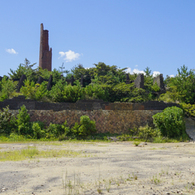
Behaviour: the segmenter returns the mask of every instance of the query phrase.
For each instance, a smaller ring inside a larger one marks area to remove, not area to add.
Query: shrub
[[[46,134],[45,137],[48,138],[56,138],[60,136],[60,135],[64,133],[64,128],[63,130],[62,125],[58,124],[52,124],[51,122],[49,126],[48,126],[46,130]]]
[[[5,101],[3,100],[8,99],[12,97],[13,97],[16,90],[16,88],[17,82],[15,82],[11,80],[7,79],[8,78],[4,76],[2,80],[0,82],[0,101]]]
[[[163,112],[155,114],[153,117],[153,122],[156,127],[160,130],[162,135],[167,137],[170,138],[186,137],[185,128],[185,124],[183,116],[184,116],[183,110],[180,108],[173,106],[174,107],[169,107],[163,110]]]
[[[51,101],[58,102],[75,102],[80,99],[83,95],[82,88],[79,86],[78,85],[74,86],[69,85],[63,80],[59,80],[52,88],[48,96],[50,97]]]
[[[8,135],[16,128],[16,120],[14,116],[10,111],[9,113],[9,108],[7,105],[7,107],[2,109],[0,112],[0,133],[2,133]]]
[[[63,132],[65,136],[69,136],[72,135],[72,131],[71,131],[70,127],[67,126],[67,121],[65,121],[64,124],[63,123],[61,127],[64,132]]]
[[[83,138],[93,134],[97,131],[96,128],[95,121],[91,120],[90,120],[89,116],[84,115],[80,117],[80,124],[79,124],[76,122],[74,126],[71,130],[72,134],[73,135],[77,137],[81,137]]]
[[[86,86],[84,90],[85,95],[85,99],[101,99],[106,101],[107,99],[107,94],[105,90],[103,89],[101,85],[95,84],[91,84],[87,86]]]
[[[192,104],[180,103],[180,105],[184,111],[185,115],[189,117],[189,116],[194,117],[195,117],[195,104]]]
[[[32,130],[30,126],[30,117],[25,106],[26,105],[22,105],[20,109],[19,110],[19,114],[17,116],[17,120],[16,120],[18,128],[18,134],[27,135],[32,135]]]
[[[160,134],[159,130],[153,128],[148,126],[148,125],[142,127],[141,125],[138,129],[138,135],[140,138],[145,140],[146,141],[149,139],[153,139],[155,137]]]
[[[24,83],[24,85],[20,90],[21,93],[27,98],[39,101],[45,98],[46,97],[48,93],[47,88],[47,82],[45,82],[45,81],[40,84],[36,84],[32,81],[31,83],[29,80],[26,80]]]
[[[39,139],[45,136],[45,133],[43,129],[42,131],[40,124],[39,126],[39,122],[35,122],[32,124],[33,138],[38,139]]]
[[[81,99],[82,95],[82,88],[78,87],[80,86],[75,86],[67,85],[64,89],[63,93],[63,97],[65,102],[75,102],[80,99]]]
[[[160,131],[157,129],[155,129],[147,125],[145,126],[141,126],[138,128],[136,128],[130,129],[130,135],[133,136],[138,137],[136,138],[142,139],[146,141],[149,139],[150,140],[155,138],[155,137],[160,135]]]

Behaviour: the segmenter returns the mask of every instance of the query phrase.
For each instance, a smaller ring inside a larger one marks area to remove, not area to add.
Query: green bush
[[[150,127],[147,125],[142,127],[141,125],[138,129],[138,134],[139,138],[144,139],[146,142],[148,139],[152,140],[150,139],[154,139],[154,137],[158,136],[160,133],[158,129],[153,129],[155,128]]]
[[[195,104],[192,104],[180,103],[180,105],[184,111],[185,115],[189,117],[189,116],[194,117],[195,117]]]
[[[43,137],[45,137],[45,133],[44,129],[43,131],[39,122],[35,122],[32,124],[33,138],[38,139],[39,139]]]
[[[18,113],[17,118],[16,120],[18,128],[18,132],[17,132],[20,136],[20,134],[23,135],[32,135],[32,131],[30,121],[30,115],[29,115],[25,106],[26,105],[22,105],[20,109],[19,110],[19,115]]]
[[[36,84],[32,81],[27,80],[24,82],[24,86],[21,87],[20,92],[27,98],[39,101],[42,100],[47,97],[48,92],[47,89],[47,82],[45,81],[40,84]]]
[[[68,85],[64,80],[60,80],[56,83],[57,84],[53,86],[48,95],[51,100],[51,101],[58,102],[75,102],[80,99],[83,95],[83,92],[81,87],[77,85],[75,86]]]
[[[53,138],[51,139],[56,138],[63,134],[65,130],[63,127],[63,125],[59,124],[54,124],[50,123],[50,125],[46,128],[45,133],[46,133],[45,138]]]
[[[84,138],[88,136],[93,135],[97,130],[96,131],[96,126],[95,121],[91,120],[90,120],[89,116],[84,115],[80,117],[80,124],[79,124],[76,122],[74,126],[71,130],[71,135],[80,138],[78,137]]]
[[[84,88],[85,98],[86,99],[101,99],[106,101],[107,99],[107,94],[106,92],[101,85],[95,84],[90,84]]]
[[[160,135],[160,131],[157,129],[155,129],[147,125],[145,126],[141,126],[138,128],[136,128],[130,129],[130,135],[137,138],[145,140],[145,141],[150,140],[150,141],[154,139],[155,137]]]
[[[0,101],[4,101],[6,99],[12,98],[14,96],[16,89],[17,82],[15,82],[11,80],[7,79],[8,78],[4,76],[2,80],[0,82]]]
[[[9,113],[9,108],[7,105],[7,107],[2,109],[0,112],[0,133],[8,135],[16,128],[16,120],[14,116],[10,111]]]
[[[163,110],[163,112],[155,114],[153,117],[153,122],[156,127],[160,130],[162,135],[169,138],[177,138],[181,137],[183,138],[187,136],[185,132],[185,128],[184,115],[183,110],[180,108],[173,106],[174,107],[169,107]]]

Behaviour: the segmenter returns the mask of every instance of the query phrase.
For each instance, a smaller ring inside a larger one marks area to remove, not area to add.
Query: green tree
[[[15,82],[11,80],[9,80],[5,75],[2,80],[0,82],[0,101],[4,101],[6,99],[12,98],[14,95],[16,91],[17,82]]]
[[[68,83],[63,80],[59,80],[52,88],[49,92],[49,93],[48,97],[52,100],[50,101],[59,102],[75,102],[80,99],[82,98],[83,94],[83,90],[81,86],[80,86],[78,82],[77,81],[77,85],[72,86],[67,84]]]
[[[85,99],[101,99],[105,101],[107,101],[108,93],[104,90],[102,86],[97,84],[90,84],[84,88],[84,91]]]
[[[21,93],[27,98],[39,101],[42,100],[46,99],[48,93],[47,86],[47,82],[45,82],[45,81],[40,84],[35,84],[32,80],[31,82],[27,79],[24,83],[24,85],[20,90]]]
[[[26,57],[24,63],[21,63],[17,69],[18,70],[13,71],[11,68],[10,71],[12,73],[8,73],[11,79],[20,79],[23,74],[26,75],[27,78],[31,81],[33,80],[35,83],[37,80],[36,69],[33,69],[33,66],[37,64],[35,63],[31,64],[29,60]]]
[[[195,75],[194,71],[190,70],[184,65],[179,69],[177,69],[178,73],[175,77],[169,78],[169,80],[167,84],[167,89],[168,87],[167,93],[172,100],[173,98],[173,101],[177,101],[187,103],[194,104],[195,102],[195,84],[194,86],[195,80]]]

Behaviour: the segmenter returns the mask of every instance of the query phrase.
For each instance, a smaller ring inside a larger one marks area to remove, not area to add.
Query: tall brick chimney
[[[50,71],[52,70],[52,48],[49,48],[48,40],[49,38],[48,34],[48,30],[44,30],[43,25],[43,23],[41,23],[40,41],[40,45],[39,62],[39,67],[43,68],[41,69],[46,69]]]

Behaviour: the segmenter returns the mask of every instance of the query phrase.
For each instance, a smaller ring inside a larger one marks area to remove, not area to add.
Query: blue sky
[[[1,0],[0,5],[0,52],[1,76],[6,75],[10,72],[10,68],[16,70],[19,64],[24,62],[25,57],[32,63],[37,62],[36,68],[38,66],[40,33],[40,24],[43,23],[45,29],[49,30],[49,45],[52,49],[53,53],[52,60],[52,67],[58,69],[64,63],[66,69],[68,70],[81,63],[85,68],[92,67],[94,63],[103,62],[109,65],[116,65],[121,68],[127,67],[129,72],[135,71],[136,72],[142,71],[147,67],[164,75],[177,75],[177,68],[179,68],[184,64],[190,69],[195,69],[195,0],[35,0],[31,1],[25,0]]]

